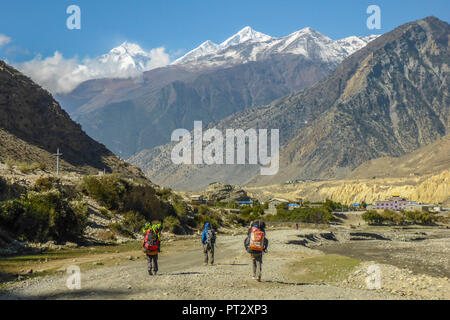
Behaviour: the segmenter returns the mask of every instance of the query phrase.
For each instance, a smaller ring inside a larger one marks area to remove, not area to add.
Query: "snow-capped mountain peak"
[[[173,64],[177,64],[177,63],[195,59],[199,57],[214,53],[220,49],[220,46],[209,40],[207,40],[198,47],[177,60],[173,62]]]
[[[294,32],[283,38],[275,38],[259,32],[247,26],[234,35],[218,45],[210,41],[204,43],[198,47],[172,63],[178,65],[182,64],[189,67],[213,67],[232,65],[262,60],[274,54],[291,54],[300,55],[312,59],[316,59],[328,63],[337,64],[344,60],[347,56],[360,49],[376,38],[376,35],[361,37],[352,36],[342,39],[336,41],[309,27]]]
[[[110,50],[109,54],[118,54],[122,55],[127,54],[131,56],[144,55],[147,53],[137,44],[128,42],[124,42],[119,46]]]
[[[264,34],[260,32],[256,31],[249,26],[247,26],[242,29],[236,34],[226,40],[222,43],[220,45],[221,48],[226,48],[235,45],[241,44],[248,41],[265,42],[273,39],[272,37]]]
[[[99,63],[103,64],[107,64],[113,66],[117,70],[132,72],[143,72],[147,70],[149,64],[152,59],[151,55],[143,50],[138,44],[128,42],[124,42],[119,46],[114,48],[108,53],[103,55],[98,58]]]

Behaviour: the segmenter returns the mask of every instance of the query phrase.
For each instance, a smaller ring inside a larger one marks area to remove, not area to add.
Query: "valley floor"
[[[82,269],[82,289],[72,291],[66,288],[67,274],[38,277],[8,284],[0,294],[0,299],[180,299],[190,300],[279,299],[297,300],[310,299],[450,299],[449,265],[450,233],[445,227],[423,230],[379,230],[363,225],[356,230],[345,226],[333,226],[325,229],[267,229],[267,236],[270,241],[269,251],[264,257],[262,282],[258,283],[251,278],[251,261],[243,246],[245,234],[223,235],[219,234],[216,252],[216,266],[204,266],[200,242],[198,235],[169,243],[164,247],[159,259],[160,273],[156,276],[149,276],[146,271],[146,262],[142,254],[136,249],[131,256],[113,263],[99,263],[99,267]],[[366,285],[368,266],[377,264],[381,272],[381,289],[371,290]],[[98,255],[96,259],[114,259],[121,254],[111,252],[109,257]],[[65,261],[64,267],[83,261],[76,259]],[[95,257],[91,255],[90,265]]]

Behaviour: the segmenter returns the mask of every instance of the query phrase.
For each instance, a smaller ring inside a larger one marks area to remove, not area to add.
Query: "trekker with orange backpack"
[[[251,255],[253,270],[253,279],[259,282],[261,281],[262,271],[262,263],[263,253],[267,252],[269,242],[265,235],[265,222],[260,220],[252,222],[248,231],[248,237],[245,239],[244,244],[246,251],[250,253]]]
[[[143,251],[146,255],[147,259],[148,271],[149,275],[156,275],[158,271],[158,254],[160,251],[160,240],[161,224],[153,225],[146,231],[145,237],[143,243]]]

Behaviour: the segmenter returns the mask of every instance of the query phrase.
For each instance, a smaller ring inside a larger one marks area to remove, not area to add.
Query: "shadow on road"
[[[266,281],[262,281],[262,283],[280,284],[284,285],[297,286],[314,285],[327,285],[323,283],[302,283],[288,282],[280,281],[268,280]]]
[[[129,294],[129,290],[99,290],[81,289],[83,290],[69,291],[65,291],[55,292],[50,294],[28,295],[23,295],[11,294],[4,291],[0,291],[0,300],[48,300],[71,299],[98,299],[95,297],[102,297],[102,299],[119,299],[122,295],[125,299]]]
[[[160,274],[163,275],[173,276],[186,275],[198,275],[203,273],[197,272],[179,272],[181,273],[176,273]]]

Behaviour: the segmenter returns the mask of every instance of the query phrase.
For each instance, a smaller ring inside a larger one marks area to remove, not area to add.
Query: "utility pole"
[[[60,156],[64,155],[63,154],[59,152],[59,148],[57,148],[57,152],[58,153],[54,154],[57,158],[57,169],[56,167],[57,171],[57,175],[59,175],[59,162]]]

